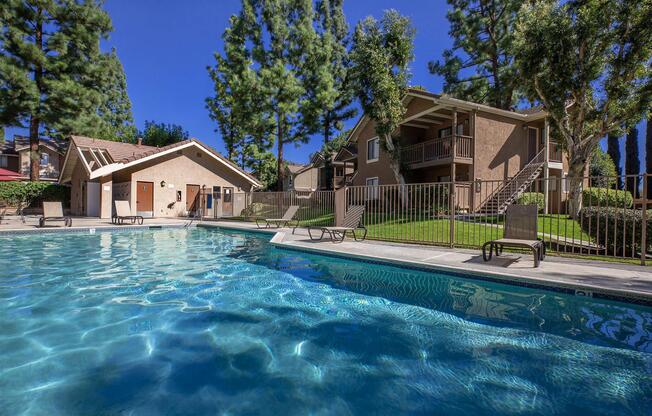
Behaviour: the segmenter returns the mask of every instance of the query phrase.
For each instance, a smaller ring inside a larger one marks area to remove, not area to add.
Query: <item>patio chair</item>
[[[507,207],[504,228],[504,234],[503,238],[486,242],[482,248],[483,258],[485,262],[491,260],[493,251],[497,256],[501,255],[504,247],[524,248],[532,251],[534,258],[534,267],[538,267],[540,263],[545,257],[545,244],[537,235],[537,217],[538,209],[537,205],[511,205]],[[490,248],[487,256],[487,246]]]
[[[291,205],[286,211],[282,218],[278,218],[256,219],[256,224],[258,228],[269,228],[274,225],[278,228],[289,226],[293,226],[293,235],[300,222],[295,218],[299,209],[299,205]]]
[[[122,225],[125,220],[129,220],[133,224],[137,223],[142,226],[144,218],[138,215],[132,215],[129,201],[125,200],[114,200],[115,209],[115,213],[112,217],[112,223]]]
[[[39,219],[39,227],[44,227],[47,221],[64,221],[64,226],[68,227],[72,227],[72,218],[68,216],[64,216],[63,211],[62,202],[43,202],[43,215]]]
[[[308,227],[308,231],[310,239],[316,241],[322,240],[325,234],[328,234],[333,243],[339,243],[343,241],[348,231],[353,235],[355,241],[362,241],[366,238],[367,230],[362,221],[365,209],[365,205],[354,205],[349,207],[342,222],[342,226],[328,227]],[[312,232],[313,228],[321,231],[321,235],[318,237],[313,237]],[[356,233],[357,229],[365,231],[360,239]]]

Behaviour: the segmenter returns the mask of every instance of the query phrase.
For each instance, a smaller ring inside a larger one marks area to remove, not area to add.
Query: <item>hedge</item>
[[[630,256],[639,252],[641,246],[642,214],[641,210],[628,209],[609,207],[584,207],[580,212],[580,223],[583,230],[592,237],[593,241],[606,248],[606,254],[612,255],[615,249],[616,254],[621,255]],[[652,246],[652,210],[648,210],[647,217],[647,250]]]
[[[516,201],[517,204],[524,205],[537,205],[539,212],[543,211],[545,206],[545,201],[543,193],[531,192],[527,192],[520,195]]]
[[[68,206],[70,199],[70,188],[65,186],[48,182],[23,182],[13,181],[11,182],[0,182],[0,201],[12,207],[23,208],[30,206],[36,206],[40,205],[42,201],[61,201],[64,206]]]
[[[633,204],[633,199],[632,194],[628,191],[594,187],[587,187],[582,192],[582,202],[583,206],[615,207],[618,208],[631,208]]]

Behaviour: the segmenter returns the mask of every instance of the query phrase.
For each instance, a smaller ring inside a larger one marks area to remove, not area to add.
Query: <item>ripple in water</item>
[[[200,229],[155,230],[151,231],[11,237],[0,241],[0,414],[72,415],[101,414],[443,414],[447,415],[558,414],[650,415],[652,410],[652,309],[594,300],[403,269],[277,250],[259,236]]]

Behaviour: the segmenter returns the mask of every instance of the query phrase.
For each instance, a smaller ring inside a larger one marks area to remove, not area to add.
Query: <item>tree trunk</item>
[[[280,116],[278,116],[277,143],[277,191],[283,191],[284,185],[284,180],[283,157],[283,124]]]
[[[647,119],[646,128],[646,165],[645,174],[652,174],[652,115]],[[648,178],[647,185],[648,183],[647,194],[647,198],[652,200],[652,178]]]
[[[40,171],[39,134],[40,120],[40,103],[30,116],[29,134],[30,148],[30,181],[39,181]],[[35,45],[41,52],[43,48],[43,24],[41,18],[42,10],[38,7],[35,31]],[[42,83],[42,77],[43,69],[40,64],[36,64],[34,68],[34,79],[40,94],[43,92]]]
[[[394,175],[396,181],[399,186],[399,196],[401,203],[403,207],[407,207],[407,190],[405,186],[405,179],[400,170],[401,166],[400,160],[400,156],[401,155],[397,154],[398,150],[394,144],[391,135],[386,135],[385,139],[387,150],[389,154],[390,158],[390,167]]]
[[[587,157],[574,157],[569,154],[568,192],[568,213],[573,219],[577,219],[581,210],[583,181],[588,159]]]

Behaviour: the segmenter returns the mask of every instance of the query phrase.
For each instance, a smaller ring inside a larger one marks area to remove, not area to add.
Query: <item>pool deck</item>
[[[0,236],[4,233],[38,233],[64,231],[69,232],[92,229],[113,228],[146,228],[152,226],[160,227],[169,226],[183,226],[196,224],[198,220],[193,220],[185,218],[161,218],[145,219],[143,225],[133,225],[128,223],[123,225],[112,224],[110,219],[101,219],[94,217],[72,217],[72,227],[63,227],[63,222],[59,221],[48,223],[42,228],[38,228],[38,215],[30,215],[25,217],[25,222],[23,223],[19,216],[5,216],[0,224]]]
[[[255,224],[230,221],[203,221],[200,226],[216,227],[239,230],[262,231],[270,234],[272,244],[281,248],[297,250],[357,259],[375,261],[425,269],[449,271],[474,275],[480,278],[525,286],[557,289],[576,294],[652,305],[652,268],[631,264],[612,263],[579,259],[548,256],[539,268],[534,268],[531,255],[507,253],[488,262],[483,261],[480,250],[452,249],[428,246],[371,241],[356,242],[348,238],[342,243],[335,244],[327,240],[319,242],[311,241],[305,229],[298,228],[293,236],[291,229],[257,230]]]

